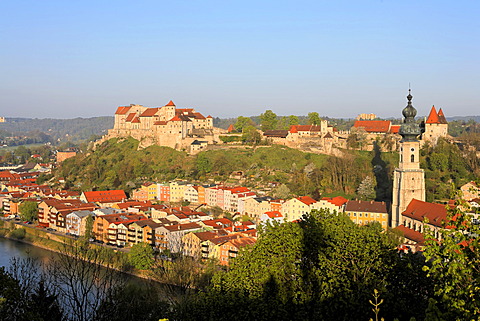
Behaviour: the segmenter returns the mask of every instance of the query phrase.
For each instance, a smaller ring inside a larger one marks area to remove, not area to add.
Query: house
[[[334,197],[323,197],[321,200],[320,199],[316,205],[316,209],[325,209],[330,211],[330,213],[339,213],[344,211],[345,205],[346,204],[348,200],[345,198],[341,196],[338,196]]]
[[[312,198],[308,196],[303,196],[294,198],[284,202],[282,206],[281,214],[284,216],[286,221],[294,221],[300,219],[302,216],[311,212],[311,210],[315,209],[315,204],[318,202]]]
[[[86,223],[89,216],[94,217],[95,215],[93,211],[81,210],[79,211],[74,211],[66,215],[66,233],[72,235],[81,236],[85,235],[86,227]]]
[[[199,191],[199,186],[195,186],[191,185],[184,190],[184,200],[189,202],[192,203],[197,204],[199,203],[198,198],[199,200],[199,196],[198,189]]]
[[[284,218],[282,214],[278,211],[268,211],[270,212],[266,212],[260,216],[260,222],[268,224],[268,223],[272,223],[275,221],[279,223],[283,222],[284,220]]]
[[[75,157],[77,153],[74,151],[57,151],[56,156],[56,162],[59,163],[60,163],[69,158],[74,157]]]
[[[373,222],[379,222],[383,229],[387,229],[389,221],[389,214],[387,204],[384,202],[368,201],[354,200],[350,200],[346,202],[345,208],[345,212],[355,224],[364,225]]]
[[[202,254],[202,259],[213,259],[220,260],[220,248],[223,243],[227,241],[243,237],[243,235],[239,233],[235,233],[222,236],[218,236],[201,242]]]
[[[135,244],[142,243],[146,243],[154,247],[155,245],[155,230],[159,227],[164,226],[164,223],[159,220],[149,219],[141,220],[133,222],[128,226],[128,231],[127,240],[129,245],[131,246]]]
[[[217,232],[209,231],[204,231],[200,232],[190,232],[183,236],[182,240],[183,246],[183,254],[194,258],[198,259],[202,258],[202,248],[201,243],[205,241],[210,240],[218,236]]]
[[[221,265],[229,266],[231,262],[238,254],[240,249],[255,244],[256,239],[248,237],[242,237],[230,240],[229,240],[221,244],[218,253],[219,254],[218,259]]]
[[[74,211],[78,211],[82,210],[91,211],[95,210],[98,207],[92,203],[85,203],[77,199],[69,199],[61,200],[53,198],[43,198],[39,204],[38,209],[38,221],[40,226],[52,228],[64,233],[65,233],[67,228],[66,223],[66,216]]]
[[[444,224],[447,220],[447,209],[445,205],[426,202],[415,199],[412,199],[404,212],[402,212],[401,224],[395,229],[402,232],[405,244],[416,250],[421,250],[424,245],[424,240],[423,233],[425,230],[426,225],[432,230],[435,237],[438,238],[441,236],[439,232],[444,226]]]
[[[156,238],[158,234],[158,238],[164,240],[164,244],[165,248],[159,248],[159,250],[168,250],[175,254],[183,250],[183,244],[182,239],[184,235],[190,232],[197,231],[203,227],[196,223],[186,223],[184,224],[180,224],[165,226],[158,227],[156,230]]]
[[[460,187],[461,194],[461,198],[465,200],[469,201],[473,199],[478,198],[480,197],[480,189],[474,181],[472,181],[467,183]]]
[[[128,224],[136,221],[148,219],[144,215],[138,214],[132,214],[120,213],[118,214],[113,214],[98,216],[96,216],[94,221],[93,228],[93,234],[96,240],[109,244],[120,245],[124,246],[127,242],[127,238]],[[125,223],[121,226],[119,226],[120,223]]]
[[[111,207],[118,202],[122,202],[128,198],[123,190],[108,190],[106,191],[89,191],[81,193],[80,199],[84,202],[92,203],[96,203],[103,207]]]

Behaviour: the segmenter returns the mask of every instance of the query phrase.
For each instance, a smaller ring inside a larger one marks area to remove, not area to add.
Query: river
[[[21,259],[26,258],[32,258],[37,261],[44,262],[48,260],[52,255],[56,255],[56,253],[24,243],[0,237],[0,266],[5,266],[8,270],[12,258],[17,258]]]

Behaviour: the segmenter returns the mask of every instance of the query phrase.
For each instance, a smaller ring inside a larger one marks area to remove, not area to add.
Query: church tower
[[[400,154],[399,167],[395,169],[394,173],[393,188],[392,217],[391,226],[394,228],[403,223],[402,220],[402,213],[406,208],[412,199],[425,201],[425,185],[424,170],[420,168],[420,162],[419,155],[420,143],[419,138],[423,131],[421,126],[415,122],[415,117],[417,113],[416,109],[412,105],[412,96],[409,89],[409,95],[407,96],[408,102],[407,106],[403,109],[402,113],[404,117],[404,121],[400,128],[399,133],[402,137],[400,144]]]

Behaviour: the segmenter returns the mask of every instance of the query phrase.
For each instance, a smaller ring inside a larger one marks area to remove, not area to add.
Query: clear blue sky
[[[257,115],[270,108],[279,115],[305,115],[312,110],[329,117],[354,117],[359,113],[375,113],[382,117],[400,117],[410,82],[418,115],[426,115],[432,105],[443,108],[446,116],[480,115],[480,1],[402,0],[228,1],[182,1],[101,1],[38,1],[6,0],[0,2],[0,117],[68,118],[113,115],[117,106],[135,103],[151,107],[164,105],[171,99],[180,107],[194,107],[205,115],[228,117]]]

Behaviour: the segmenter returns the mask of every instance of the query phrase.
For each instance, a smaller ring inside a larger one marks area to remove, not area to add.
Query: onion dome
[[[399,130],[399,133],[402,137],[402,141],[418,141],[418,137],[422,134],[423,130],[420,124],[415,123],[415,117],[417,113],[416,109],[412,106],[412,100],[413,96],[411,95],[411,91],[409,88],[409,93],[407,97],[408,102],[407,106],[403,109],[402,113],[404,117],[404,121]]]

